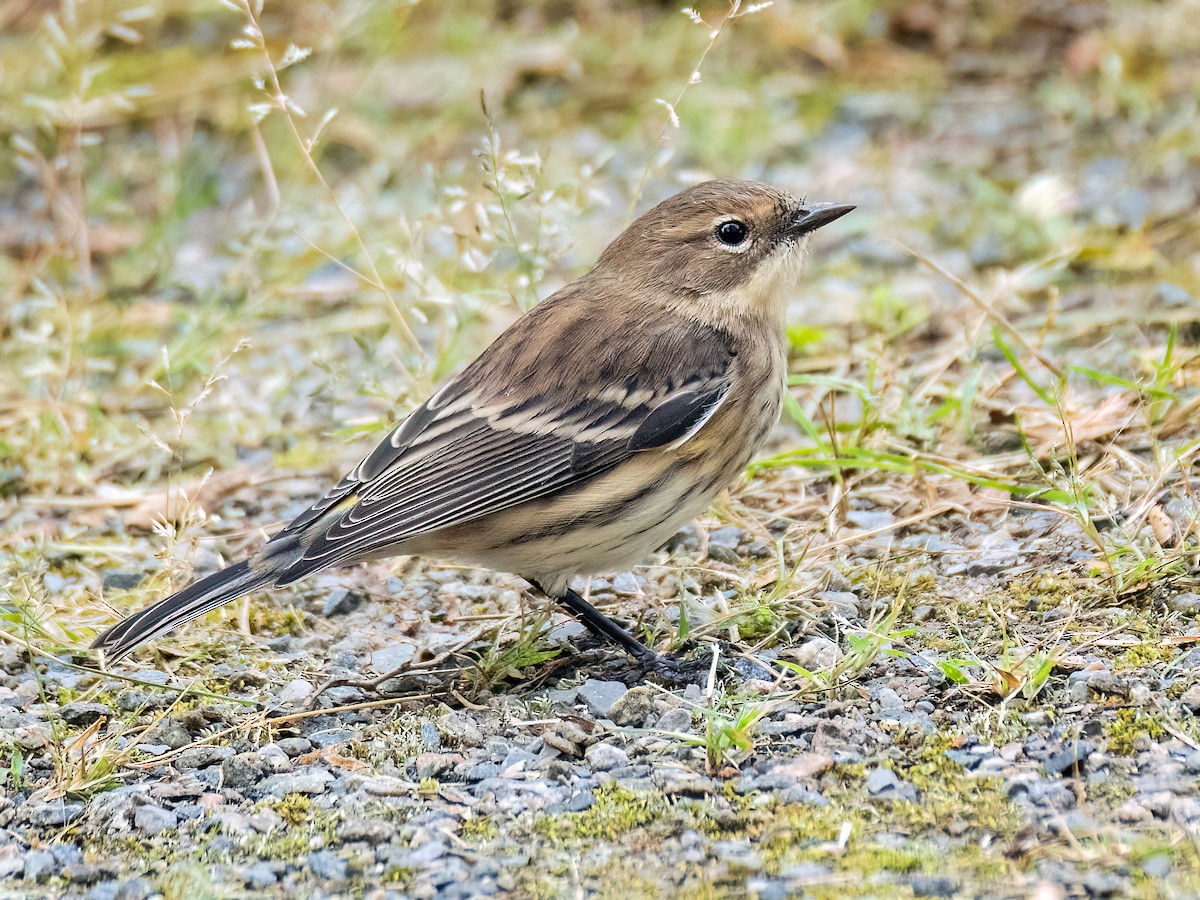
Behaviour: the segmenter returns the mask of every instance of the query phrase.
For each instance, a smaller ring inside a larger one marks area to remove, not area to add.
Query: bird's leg
[[[639,662],[643,664],[656,661],[662,657],[596,608],[575,591],[567,588],[563,596],[553,598],[594,633],[603,637],[619,645]],[[540,585],[533,585],[541,590]]]
[[[693,666],[658,653],[646,646],[633,635],[597,609],[576,592],[567,587],[562,597],[550,595],[536,581],[529,581],[535,589],[559,603],[592,632],[619,645],[637,661],[639,670],[645,673],[654,673],[670,681],[682,683],[691,683],[694,677]]]

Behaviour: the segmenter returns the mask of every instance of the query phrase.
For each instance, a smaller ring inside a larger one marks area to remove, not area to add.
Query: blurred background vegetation
[[[758,177],[814,199],[858,203],[859,211],[816,241],[813,263],[793,302],[798,389],[792,442],[819,445],[818,465],[831,462],[825,433],[875,439],[871,465],[904,468],[915,451],[980,456],[1018,448],[1013,408],[1044,400],[1052,432],[1069,405],[1067,374],[1090,387],[1123,387],[1149,423],[1178,437],[1195,406],[1184,347],[1194,343],[1200,252],[1196,216],[1200,159],[1200,9],[1195,2],[778,1],[773,4],[576,2],[184,2],[7,0],[0,13],[0,493],[10,499],[11,549],[152,525],[174,532],[186,519],[203,473],[236,465],[337,474],[364,452],[357,435],[386,427],[523,309],[582,272],[634,211],[701,177]],[[93,514],[47,516],[48,498],[74,497]],[[270,521],[251,500],[229,514]],[[166,494],[128,495],[171,482]]]
[[[1082,873],[1109,866],[1136,873],[1151,855],[1135,841],[1065,831],[1055,850],[1018,824],[1009,792],[944,766],[963,733],[993,744],[1050,728],[1078,737],[1080,701],[1060,661],[1086,653],[1160,693],[1194,684],[1195,595],[1168,593],[1200,585],[1200,356],[1200,0],[796,0],[637,4],[615,0],[364,2],[353,0],[0,0],[0,648],[11,683],[33,671],[54,736],[34,771],[60,795],[92,797],[128,779],[136,734],[168,714],[121,707],[100,743],[57,722],[54,701],[107,698],[126,674],[67,673],[99,629],[201,570],[245,553],[358,460],[378,435],[531,304],[582,273],[635,212],[704,177],[754,177],[816,200],[857,203],[857,212],[820,233],[791,301],[792,389],[775,443],[715,513],[754,540],[754,559],[682,549],[643,569],[632,590],[597,592],[658,644],[715,637],[783,659],[777,693],[825,701],[860,680],[935,665],[962,694],[937,696],[947,727],[899,765],[924,795],[893,818],[857,798],[853,812],[796,802],[786,814],[746,794],[737,808],[767,819],[778,859],[837,858],[830,897],[875,867],[969,874],[980,895],[994,894],[999,872],[1022,878],[1052,852],[1074,856]],[[455,572],[479,591],[414,598],[378,565],[239,604],[145,652],[140,688],[170,669],[184,692],[258,707],[237,727],[261,740],[269,699],[287,685],[341,671],[348,645],[364,666],[382,643],[468,647],[479,660],[476,689],[550,674],[546,617],[523,617],[516,578]],[[1114,696],[1102,706],[1113,754],[1169,733],[1200,747],[1196,719]],[[732,691],[706,709],[709,770],[745,758],[764,708]],[[586,882],[611,888],[613,869],[678,887],[680,871],[635,829]],[[401,719],[371,766],[403,762],[425,744],[418,718]],[[1195,881],[1192,826],[1159,819],[1179,872]],[[332,619],[329,588],[345,584],[388,602]],[[834,612],[818,591],[852,584],[870,611]],[[567,892],[567,875],[533,855],[529,878]],[[832,651],[831,664],[794,654],[816,630]],[[929,836],[919,858],[894,843],[898,832]],[[660,798],[636,813],[651,818],[691,808]],[[1099,784],[1116,808],[1133,790],[1114,777]],[[248,641],[304,633],[293,653]],[[1148,898],[1164,890],[1148,866],[1135,877]],[[981,829],[946,833],[966,817]],[[11,753],[11,785],[25,777]]]

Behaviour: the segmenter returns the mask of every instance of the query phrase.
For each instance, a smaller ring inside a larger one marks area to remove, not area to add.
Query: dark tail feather
[[[198,580],[180,591],[132,615],[104,633],[93,643],[93,649],[103,650],[107,661],[119,660],[139,645],[174,629],[275,580],[273,575],[256,573],[243,561]]]

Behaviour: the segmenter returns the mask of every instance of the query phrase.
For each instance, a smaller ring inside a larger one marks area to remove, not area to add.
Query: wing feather
[[[585,374],[568,374],[582,383],[550,385],[542,394],[530,389],[534,381],[517,366],[500,372],[489,353],[502,350],[503,336],[486,354],[399,425],[324,497],[296,519],[264,548],[264,560],[274,557],[281,584],[328,566],[376,554],[420,535],[477,520],[509,508],[558,493],[605,472],[640,452],[684,444],[709,420],[728,395],[733,354],[727,337],[715,329],[684,332],[690,352],[662,352],[663,341],[653,341],[641,358],[629,349],[623,353],[633,363],[624,373],[607,373],[601,385]],[[638,341],[627,331],[614,340]],[[538,371],[545,371],[545,362],[535,361]]]

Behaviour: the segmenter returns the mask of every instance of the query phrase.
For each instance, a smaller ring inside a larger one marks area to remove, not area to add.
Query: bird
[[[665,671],[675,665],[589,603],[569,585],[574,577],[629,570],[707,508],[718,493],[736,480],[778,421],[787,375],[786,309],[812,233],[855,209],[851,204],[806,202],[772,186],[747,180],[709,180],[688,187],[643,213],[609,244],[590,271],[534,306],[499,335],[479,356],[404,419],[341,480],[252,554],[127,617],[100,635],[93,644],[107,663],[253,590],[288,585],[327,568],[398,555],[416,555],[517,574],[596,633],[623,648],[644,668]]]

